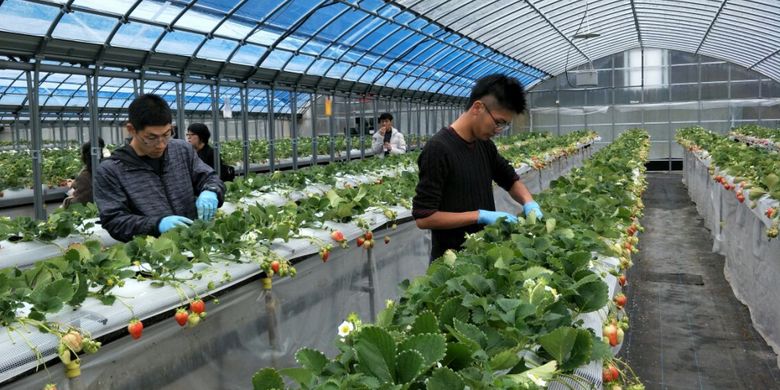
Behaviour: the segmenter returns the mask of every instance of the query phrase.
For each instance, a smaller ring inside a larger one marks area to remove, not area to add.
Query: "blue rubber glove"
[[[214,218],[216,210],[218,205],[218,201],[217,194],[212,191],[202,191],[197,199],[196,203],[198,218],[205,221],[209,221]]]
[[[505,212],[497,211],[481,210],[481,208],[478,212],[478,219],[477,223],[482,224],[492,224],[496,222],[499,218],[504,217],[507,222],[516,223],[517,221],[517,217],[511,214]]]
[[[528,202],[523,205],[524,214],[527,218],[531,212],[534,211],[537,219],[541,219],[543,216],[543,214],[538,203],[534,201],[530,201],[532,202]]]
[[[194,222],[188,218],[181,216],[176,215],[172,215],[163,218],[160,222],[158,226],[160,233],[164,233],[169,230],[175,227],[180,226],[188,226]]]

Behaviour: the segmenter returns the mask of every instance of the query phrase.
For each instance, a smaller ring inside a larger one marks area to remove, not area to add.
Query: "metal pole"
[[[406,118],[407,116],[407,133],[410,137],[411,135],[413,130],[412,123],[412,104],[411,100],[409,100],[407,105],[407,109],[408,107]],[[409,144],[411,145],[411,141]]]
[[[331,114],[328,120],[329,145],[330,162],[333,162],[335,158],[335,110],[333,109],[335,105],[335,95],[331,94],[330,96],[331,100]]]
[[[311,161],[310,165],[316,165],[318,157],[318,140],[317,127],[318,123],[317,108],[317,93],[316,91],[311,94],[310,103],[312,119],[312,128],[311,133],[312,141],[312,150]]]
[[[102,154],[102,150],[99,145],[100,131],[98,120],[98,110],[97,99],[98,81],[97,69],[94,76],[87,76],[87,92],[88,96],[90,120],[89,123],[89,134],[91,157],[93,170],[92,181],[93,188],[97,188],[97,170]]]
[[[379,114],[378,105],[378,98],[376,97],[372,99],[373,111],[373,115],[372,115],[374,123],[374,132],[378,131],[379,127],[379,123],[378,118]],[[373,146],[373,142],[371,142],[371,146]],[[381,154],[384,151],[380,151]]]
[[[12,134],[13,148],[15,149],[19,149],[19,144],[20,140],[19,136],[19,114],[18,112],[14,114],[13,130]]]
[[[268,111],[268,115],[269,121],[267,131],[268,129],[269,152],[269,167],[270,171],[274,171],[275,167],[275,147],[274,143],[275,137],[274,108],[273,104],[274,96],[274,87],[272,86],[267,92],[267,99],[269,108]]]
[[[183,78],[182,81],[175,84],[177,110],[176,114],[177,130],[177,139],[184,139],[184,135],[186,131],[185,115],[184,90],[185,86]]]
[[[351,135],[351,119],[350,115],[351,111],[351,93],[349,93],[346,98],[345,102],[346,124],[346,142],[347,146],[346,157],[347,161],[351,161],[352,138]]]
[[[241,105],[242,135],[243,160],[244,171],[244,176],[247,177],[249,173],[249,153],[250,149],[248,117],[248,91],[247,87],[240,88]]]
[[[84,143],[83,136],[83,117],[80,113],[77,125],[77,137],[79,145],[80,145]]]
[[[298,134],[297,111],[297,89],[294,89],[291,93],[290,103],[291,113],[291,139],[292,147],[292,166],[293,170],[298,170]]]
[[[32,137],[32,143],[30,146],[30,152],[32,160],[33,180],[33,194],[35,218],[39,220],[46,220],[46,212],[44,206],[44,196],[42,186],[42,179],[41,175],[42,171],[41,139],[42,137],[39,110],[39,99],[38,94],[40,61],[36,60],[34,67],[34,72],[26,71],[28,92],[28,100],[30,108],[30,117]]]
[[[360,101],[360,108],[361,112],[359,133],[360,139],[360,156],[361,160],[365,158],[365,151],[364,136],[366,129],[366,116],[365,105],[366,95],[363,95]]]
[[[421,146],[422,127],[421,118],[421,102],[417,101],[417,111],[416,115],[417,119],[417,149],[420,150]]]
[[[212,124],[213,128],[212,131],[214,139],[213,147],[214,159],[214,169],[217,175],[220,176],[220,143],[219,120],[218,116],[219,114],[219,102],[218,98],[219,94],[219,83],[216,86],[211,84],[210,89],[212,101]]]

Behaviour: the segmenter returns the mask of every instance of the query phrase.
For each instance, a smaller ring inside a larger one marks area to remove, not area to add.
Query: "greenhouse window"
[[[234,55],[230,60],[230,62],[241,64],[255,66],[258,60],[263,56],[267,49],[263,47],[251,44],[247,44],[239,48]]]
[[[0,30],[33,35],[42,36],[46,34],[53,20],[59,13],[59,7],[49,6],[17,0],[7,0],[0,4]]]
[[[150,50],[156,41],[163,32],[163,28],[142,23],[135,23],[131,22],[121,26],[110,43],[113,46],[125,47],[143,50]]]
[[[201,48],[196,55],[201,58],[205,58],[220,61],[225,61],[235,48],[239,44],[235,41],[218,38],[214,38],[207,41]]]
[[[118,22],[115,18],[80,12],[73,12],[64,15],[57,25],[52,35],[53,37],[58,38],[97,43],[104,43],[111,32]]]
[[[174,31],[165,35],[165,36],[156,48],[157,51],[180,55],[191,56],[195,50],[205,38],[204,36],[192,33],[179,31]]]
[[[131,18],[135,18],[147,21],[151,21],[166,24],[170,23],[180,14],[182,7],[167,1],[163,2],[149,0],[145,0],[131,13]]]

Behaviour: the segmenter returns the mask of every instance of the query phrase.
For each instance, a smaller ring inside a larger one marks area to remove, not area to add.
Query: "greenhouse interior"
[[[619,389],[780,389],[780,2],[773,0],[233,0],[0,0],[0,388],[6,389]]]

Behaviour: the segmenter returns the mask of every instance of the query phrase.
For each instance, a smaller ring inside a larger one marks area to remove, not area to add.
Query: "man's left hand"
[[[527,218],[529,216],[531,212],[535,212],[536,218],[539,219],[543,218],[543,214],[538,203],[534,201],[529,201],[531,202],[528,202],[523,205],[524,214]]]
[[[208,191],[202,191],[197,199],[196,203],[198,218],[205,221],[209,221],[214,218],[218,204],[218,200],[216,192],[206,190]]]

